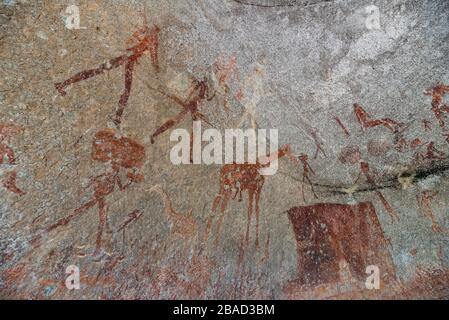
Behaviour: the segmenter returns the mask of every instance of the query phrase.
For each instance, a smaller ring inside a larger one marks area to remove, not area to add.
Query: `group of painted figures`
[[[102,236],[107,225],[107,197],[115,192],[116,186],[122,191],[133,184],[142,182],[145,178],[136,171],[143,166],[145,157],[145,147],[130,138],[117,135],[132,90],[133,72],[140,59],[148,53],[155,73],[160,72],[158,52],[160,28],[155,25],[150,28],[146,25],[132,35],[132,46],[127,49],[127,53],[106,62],[93,69],[82,71],[64,81],[55,83],[55,88],[61,96],[65,96],[69,87],[76,83],[105,73],[120,67],[124,67],[124,90],[119,99],[114,119],[117,130],[104,129],[97,132],[92,143],[92,159],[109,164],[110,170],[91,179],[89,186],[94,190],[92,198],[69,214],[46,228],[46,232],[50,232],[68,224],[74,219],[94,207],[98,208],[99,221],[94,252],[100,252],[102,245]],[[158,90],[163,95],[179,106],[180,110],[178,114],[155,129],[151,136],[151,143],[154,144],[160,135],[179,124],[189,114],[193,121],[200,120],[209,123],[206,117],[201,111],[202,106],[216,97],[222,100],[225,110],[229,111],[228,100],[232,85],[240,81],[237,69],[237,58],[234,54],[227,63],[221,59],[212,66],[215,90],[211,93],[211,86],[207,77],[194,79],[185,100],[173,94]],[[226,164],[221,169],[219,191],[212,204],[212,210],[214,214],[219,211],[216,227],[216,242],[219,238],[220,228],[230,200],[234,199],[243,200],[242,193],[248,193],[247,224],[245,240],[248,244],[253,211],[255,213],[256,237],[255,244],[259,245],[259,228],[260,198],[266,177],[258,171],[264,166],[258,161],[254,164]],[[383,127],[394,135],[394,147],[399,151],[414,151],[418,162],[443,160],[447,158],[445,153],[437,149],[434,142],[423,142],[418,138],[408,141],[404,137],[403,133],[408,127],[389,118],[372,118],[360,104],[355,103],[353,107],[354,115],[363,130],[378,127]],[[247,97],[241,88],[234,94],[234,98],[245,106],[244,114],[238,126],[242,126],[246,119],[253,128],[257,126],[255,114],[256,107],[263,95],[262,80],[265,72],[262,65],[257,64],[254,73],[250,75],[245,83],[252,86],[252,95]],[[387,212],[393,220],[398,220],[399,216],[378,188],[368,163],[362,159],[361,153],[357,146],[349,146],[341,151],[340,160],[345,165],[359,165],[359,178],[364,177],[365,183],[371,186]],[[172,225],[172,232],[186,239],[190,239],[198,227],[191,210],[185,214],[176,212],[166,191],[157,185],[150,190],[158,193],[163,198],[167,215]],[[275,153],[268,157],[272,160],[286,156],[296,165],[302,164],[302,197],[305,202],[305,185],[307,184],[313,196],[317,198],[311,176],[315,174],[307,154],[294,155],[290,145],[284,145]],[[432,110],[440,128],[449,143],[449,131],[446,124],[446,115],[449,115],[449,106],[443,102],[443,97],[449,93],[449,85],[438,84],[424,93],[432,97]],[[20,132],[14,124],[5,123],[0,125],[0,165],[6,160],[10,165],[14,165],[16,161],[13,150],[9,145],[9,139]],[[432,222],[432,229],[439,232],[445,231],[437,222],[429,205],[435,193],[427,191],[416,197],[423,212]],[[16,186],[16,171],[8,172],[2,185],[8,190],[22,196],[26,193]],[[117,230],[124,233],[128,225],[142,217],[143,212],[137,209],[129,213]],[[293,222],[305,220],[304,216],[310,213],[306,210],[293,210],[290,214],[294,227],[303,233],[308,231]],[[317,159],[319,152],[326,156],[319,138],[317,129],[312,128],[311,135],[318,147],[312,159]],[[343,121],[336,117],[335,119],[348,137],[350,133]],[[424,130],[431,130],[431,120],[422,120]],[[385,146],[373,145],[371,149],[374,153]],[[211,227],[209,219],[207,230]],[[328,217],[329,221],[336,218]]]

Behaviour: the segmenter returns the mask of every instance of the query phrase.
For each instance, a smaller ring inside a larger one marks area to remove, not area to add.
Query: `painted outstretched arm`
[[[104,73],[107,71],[111,70],[120,66],[127,62],[128,57],[126,54],[110,60],[102,64],[96,68],[83,71],[76,74],[70,78],[62,82],[55,83],[55,87],[62,97],[66,95],[65,89],[69,86],[76,83],[93,77]]]

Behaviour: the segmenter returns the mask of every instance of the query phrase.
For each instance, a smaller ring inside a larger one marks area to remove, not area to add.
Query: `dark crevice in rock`
[[[398,176],[388,178],[382,181],[376,183],[376,185],[367,185],[359,187],[350,192],[344,190],[349,190],[355,186],[343,185],[332,185],[316,183],[312,183],[312,187],[317,188],[316,192],[327,192],[333,194],[353,194],[370,192],[382,190],[391,188],[400,189],[402,185],[398,178],[408,178],[412,179],[413,184],[430,176],[435,175],[442,175],[448,171],[449,171],[449,163],[441,163],[433,166],[429,168],[418,168],[414,170],[409,170],[405,171]],[[295,180],[299,181],[299,179],[292,177]]]
[[[334,2],[336,0],[233,0],[233,1],[242,5],[268,8],[279,7],[304,7],[316,5],[321,4]]]

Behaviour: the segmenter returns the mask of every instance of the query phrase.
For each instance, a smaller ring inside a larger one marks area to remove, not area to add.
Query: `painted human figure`
[[[200,105],[205,101],[209,101],[213,98],[215,94],[208,96],[209,92],[209,87],[207,83],[207,77],[202,80],[194,79],[190,90],[187,98],[185,101],[179,97],[173,94],[168,93],[158,90],[162,94],[170,99],[176,103],[181,107],[181,111],[174,117],[168,120],[158,128],[154,132],[151,136],[151,143],[154,144],[156,138],[163,133],[176,125],[189,114],[191,115],[193,121],[201,120],[208,123],[208,121],[204,114],[200,112]],[[190,137],[193,137],[192,133]]]
[[[393,221],[397,221],[400,219],[399,218],[395,210],[393,209],[384,196],[381,191],[377,190],[377,187],[375,182],[372,176],[371,175],[369,165],[368,163],[362,160],[361,162],[360,160],[360,173],[366,177],[366,180],[370,186],[374,189],[374,191],[382,203],[385,209],[390,216]]]
[[[102,241],[102,235],[107,222],[107,197],[115,192],[116,187],[123,191],[132,184],[142,182],[144,177],[140,174],[136,173],[137,169],[142,166],[145,155],[144,147],[133,140],[125,137],[117,138],[113,130],[107,129],[98,132],[95,136],[92,146],[92,158],[97,161],[110,164],[110,170],[92,178],[88,186],[93,188],[94,193],[92,199],[85,203],[75,210],[69,215],[59,220],[47,228],[47,233],[59,227],[64,226],[92,207],[98,206],[99,223],[96,239],[95,255],[100,252]],[[124,170],[126,175],[126,182],[122,182],[120,175]],[[139,212],[133,211],[137,215]]]
[[[430,190],[424,190],[420,195],[416,195],[417,202],[419,206],[424,217],[430,219],[432,225],[432,229],[434,232],[443,233],[449,234],[449,231],[441,226],[440,225],[437,221],[437,220],[433,212],[431,205],[432,201],[438,193]]]
[[[228,103],[227,99],[231,96],[231,85],[233,84],[240,85],[240,78],[239,73],[237,67],[237,57],[234,53],[230,58],[228,62],[223,61],[223,58],[219,58],[212,66],[212,74],[221,94],[223,95],[223,103],[225,110],[229,110]],[[242,100],[243,96],[241,89],[233,96],[238,100]]]
[[[310,179],[309,174],[315,175],[315,173],[308,162],[309,158],[308,159],[308,155],[303,153],[298,158],[301,162],[303,165],[303,170],[302,189],[302,193],[304,203],[305,201],[304,185],[306,181],[308,182],[315,197],[316,198],[318,197],[317,196],[313,188],[313,185]]]
[[[265,88],[265,84],[266,70],[265,66],[259,63],[256,63],[252,72],[245,80],[243,86],[245,91],[243,94],[242,103],[244,107],[244,112],[242,117],[238,125],[238,128],[242,126],[247,119],[250,122],[253,129],[257,129],[256,114],[257,108],[263,97],[267,96],[267,91]]]
[[[96,68],[83,71],[78,73],[66,80],[61,82],[55,83],[55,87],[61,96],[65,96],[67,87],[78,82],[103,74],[107,71],[117,68],[123,65],[125,66],[125,88],[119,100],[114,120],[114,123],[118,126],[120,126],[123,113],[127,105],[131,90],[132,85],[134,68],[140,58],[144,55],[148,53],[150,54],[153,66],[157,72],[159,71],[158,54],[158,35],[160,31],[159,27],[155,25],[150,29],[145,22],[145,26],[135,32],[134,33],[130,41],[133,45],[125,50],[129,52],[113,59],[111,59]]]

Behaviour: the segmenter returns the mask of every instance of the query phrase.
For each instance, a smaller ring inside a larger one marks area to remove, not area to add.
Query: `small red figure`
[[[386,199],[383,195],[379,190],[375,189],[374,191],[378,197],[381,201],[387,212],[390,216],[393,221],[395,220],[397,221],[400,219],[395,211],[390,205]],[[361,174],[365,175],[367,181],[373,188],[377,188],[374,180],[371,176],[369,172],[369,164],[361,160],[360,164]]]
[[[150,29],[147,25],[145,17],[145,26],[135,32],[132,36],[133,46],[127,49],[128,53],[118,57],[114,58],[94,69],[86,70],[76,74],[70,78],[62,82],[55,83],[55,86],[61,96],[65,96],[67,87],[73,84],[90,78],[99,75],[125,64],[125,88],[119,100],[114,122],[118,126],[120,126],[123,113],[128,101],[131,91],[134,67],[142,56],[149,52],[151,57],[153,65],[157,72],[159,70],[158,57],[158,34],[160,31],[159,27],[155,25]]]
[[[319,138],[318,137],[318,130],[315,128],[311,128],[309,131],[310,134],[314,140],[314,141],[316,145],[316,151],[314,155],[314,159],[317,159],[319,151],[320,152],[324,155],[325,158],[327,156],[322,147],[322,144]]]
[[[305,202],[305,198],[304,187],[305,179],[308,182],[311,188],[313,195],[314,193],[315,198],[317,198],[317,196],[313,188],[313,185],[309,177],[309,170],[314,176],[315,174],[315,173],[311,167],[308,162],[308,155],[304,154],[301,154],[298,158],[301,162],[303,165],[303,171],[302,190],[302,194],[304,202]]]
[[[154,144],[155,138],[177,124],[189,113],[190,113],[193,121],[202,120],[209,124],[204,114],[199,111],[199,107],[200,103],[207,100],[208,101],[212,100],[215,94],[211,97],[207,97],[208,91],[207,78],[202,79],[204,80],[199,81],[195,79],[192,88],[189,93],[187,101],[184,101],[175,95],[166,93],[162,91],[157,90],[162,94],[169,98],[181,106],[182,110],[173,118],[168,120],[162,125],[152,134],[151,139],[151,143]]]
[[[100,131],[96,134],[92,146],[92,159],[106,163],[110,163],[112,169],[105,173],[92,178],[89,186],[93,186],[94,193],[93,199],[89,201],[73,211],[70,215],[61,219],[47,228],[47,233],[61,226],[65,226],[72,220],[90,208],[98,204],[99,223],[96,241],[96,246],[95,255],[98,254],[101,246],[102,234],[107,221],[107,208],[106,197],[114,192],[117,185],[119,190],[123,191],[133,183],[138,183],[143,181],[143,176],[135,173],[136,169],[142,166],[145,155],[144,147],[133,140],[124,137],[120,138],[115,137],[114,131],[109,129]],[[123,169],[131,170],[126,172],[127,182],[123,184],[119,175]],[[139,213],[134,210],[134,214]]]
[[[217,243],[219,238],[221,225],[224,217],[229,200],[234,199],[239,194],[238,202],[242,201],[242,191],[248,191],[248,209],[247,214],[248,216],[246,234],[246,242],[249,243],[249,231],[253,210],[253,202],[255,206],[256,218],[256,238],[255,242],[257,247],[259,242],[259,215],[260,211],[259,206],[260,195],[265,181],[265,176],[261,175],[259,170],[265,167],[268,167],[271,161],[286,156],[296,163],[298,162],[297,158],[293,155],[290,145],[284,145],[275,153],[268,157],[268,163],[262,164],[259,159],[255,164],[250,164],[246,163],[242,164],[227,164],[222,167],[220,175],[220,190],[213,202],[212,209],[215,213],[221,200],[221,213],[217,227],[215,243]]]
[[[416,198],[419,206],[424,217],[428,218],[431,220],[432,226],[432,230],[435,232],[444,233],[448,233],[448,230],[447,230],[439,225],[434,215],[433,211],[431,207],[431,202],[438,193],[437,192],[433,192],[429,190],[426,190],[422,192],[420,196],[416,194]]]
[[[18,134],[20,130],[18,126],[13,123],[0,123],[0,164],[3,164],[5,156],[9,165],[16,165],[16,160],[15,155],[13,149],[8,145],[9,139]],[[7,173],[7,177],[3,182],[3,187],[9,191],[17,194],[22,196],[26,193],[16,186],[17,171],[12,171]]]
[[[370,117],[366,111],[359,104],[355,103],[354,106],[354,112],[356,116],[358,121],[362,127],[362,129],[373,128],[373,127],[382,126],[386,127],[388,129],[394,133],[397,133],[402,125],[399,123],[388,118],[379,119],[371,120]]]
[[[4,156],[6,156],[8,160],[8,164],[14,165],[16,162],[14,152],[10,146],[8,144],[9,139],[14,136],[18,134],[20,130],[18,126],[13,123],[0,123],[0,164],[3,164],[4,160]]]
[[[27,194],[16,186],[16,179],[17,175],[16,171],[13,171],[8,173],[8,178],[3,182],[3,186],[8,190],[21,196]]]
[[[444,113],[449,114],[449,106],[446,104],[442,104],[444,96],[449,93],[449,86],[442,84],[437,84],[436,86],[425,90],[424,94],[432,97],[432,101],[431,103],[433,112],[435,116],[439,122],[439,126],[443,129],[445,129],[445,124]]]
[[[239,74],[237,68],[237,58],[235,54],[230,58],[228,63],[224,62],[221,58],[212,65],[213,72],[218,82],[219,87],[223,90],[223,101],[224,107],[227,111],[229,109],[228,107],[227,98],[230,94],[231,90],[230,87],[233,82],[240,84],[240,79]],[[236,100],[241,100],[243,96],[241,89],[235,95]]]
[[[445,153],[436,149],[434,141],[426,144],[427,145],[426,152],[417,152],[415,156],[415,159],[419,161],[432,160],[443,160],[447,157]]]

